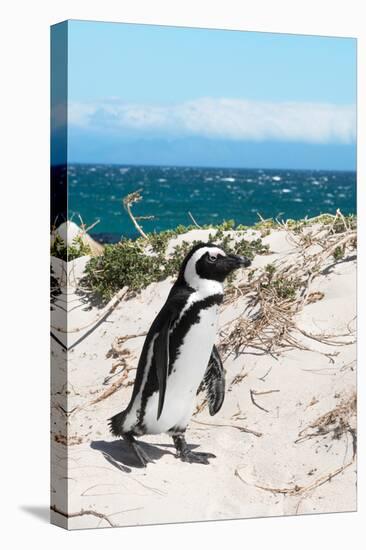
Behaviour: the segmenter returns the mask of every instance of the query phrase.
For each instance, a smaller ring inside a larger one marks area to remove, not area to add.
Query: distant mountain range
[[[356,170],[356,144],[322,144],[274,141],[239,141],[198,137],[170,138],[128,138],[115,135],[104,135],[70,127],[68,142],[68,162],[93,163],[139,164],[151,165],[202,166],[222,167],[310,169],[349,170]],[[57,164],[57,155],[53,156],[53,162]]]

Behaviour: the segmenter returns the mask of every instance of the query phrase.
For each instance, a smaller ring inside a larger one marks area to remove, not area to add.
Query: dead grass
[[[341,213],[337,211],[332,224],[306,225],[295,233],[292,228],[282,224],[281,228],[287,232],[287,238],[294,246],[294,253],[283,259],[274,262],[264,267],[250,272],[246,280],[228,290],[225,301],[227,305],[244,295],[246,299],[246,307],[244,312],[234,320],[227,323],[221,330],[221,350],[226,358],[231,352],[238,356],[248,348],[276,356],[282,351],[295,348],[314,351],[310,344],[311,340],[325,345],[334,346],[354,343],[351,327],[345,334],[312,334],[298,328],[296,322],[296,316],[308,304],[323,299],[324,293],[311,291],[311,284],[325,269],[331,269],[337,261],[344,261],[356,245],[356,230],[349,226]],[[334,352],[323,352],[331,358],[338,353]],[[342,255],[335,259],[335,251],[342,250]],[[340,223],[345,225],[341,228],[335,231],[334,227]]]
[[[330,435],[332,439],[338,440],[348,433],[351,435],[353,444],[353,457],[355,457],[357,449],[357,438],[355,426],[355,421],[357,410],[357,400],[356,393],[352,393],[349,397],[342,400],[334,409],[322,415],[298,433],[298,438],[294,443],[299,443],[312,438]]]

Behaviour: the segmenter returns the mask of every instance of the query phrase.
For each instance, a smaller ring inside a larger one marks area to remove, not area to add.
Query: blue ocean
[[[251,225],[260,220],[258,214],[264,218],[275,217],[282,219],[311,217],[324,213],[334,213],[338,207],[345,214],[356,213],[356,173],[347,171],[289,170],[178,167],[99,165],[74,164],[68,166],[68,182],[69,190],[68,217],[80,224],[79,214],[87,226],[100,219],[90,233],[100,242],[117,242],[122,236],[134,238],[138,235],[122,205],[122,199],[129,193],[140,190],[143,200],[135,205],[133,211],[136,216],[153,216],[153,219],[140,222],[146,232],[158,231],[175,228],[179,224],[188,225],[192,223],[188,213],[192,214],[198,224],[217,224],[232,218],[238,224]]]

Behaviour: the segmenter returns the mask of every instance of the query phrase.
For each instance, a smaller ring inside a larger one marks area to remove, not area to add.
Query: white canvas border
[[[363,532],[362,517],[366,503],[364,456],[365,409],[362,389],[365,385],[365,294],[362,283],[365,279],[364,250],[366,205],[364,187],[366,168],[362,151],[366,151],[365,134],[366,107],[362,100],[366,95],[366,40],[362,14],[362,1],[350,1],[340,4],[328,0],[300,2],[280,0],[269,2],[189,0],[182,2],[155,0],[96,1],[68,0],[47,3],[39,0],[31,2],[15,0],[6,5],[1,36],[3,57],[1,94],[3,142],[2,181],[2,230],[3,258],[1,274],[3,332],[7,332],[0,351],[3,376],[2,401],[4,425],[2,436],[3,479],[2,504],[5,513],[2,530],[13,547],[28,542],[46,548],[76,548],[82,544],[93,550],[103,544],[119,544],[127,548],[146,545],[150,548],[222,547],[226,545],[280,548],[343,548],[356,542]],[[359,417],[360,437],[359,484],[359,509],[357,513],[247,520],[66,533],[40,520],[48,504],[49,438],[48,291],[49,129],[49,25],[67,18],[133,22],[159,24],[358,37],[358,109],[359,253]]]

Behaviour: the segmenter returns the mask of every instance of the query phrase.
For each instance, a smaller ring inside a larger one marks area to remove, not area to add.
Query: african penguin
[[[206,388],[210,414],[214,416],[220,409],[224,399],[225,383],[223,366],[217,349],[214,344],[216,335],[218,312],[218,307],[223,299],[223,282],[230,273],[238,268],[249,266],[251,262],[248,258],[225,253],[223,249],[213,244],[200,243],[192,248],[182,263],[178,277],[169,294],[165,303],[153,322],[146,337],[138,364],[132,396],[129,404],[125,410],[110,418],[109,423],[112,434],[117,437],[122,436],[132,448],[143,466],[152,461],[133,437],[148,434],[167,433],[171,435],[177,451],[176,457],[184,461],[208,464],[208,459],[216,456],[209,453],[192,452],[188,449],[184,434],[194,410],[196,395],[201,384]]]

